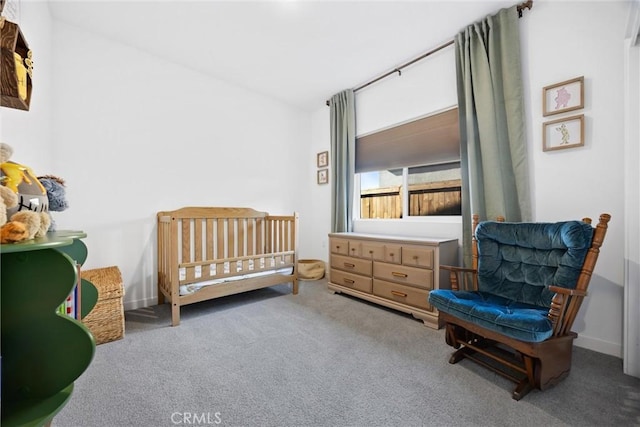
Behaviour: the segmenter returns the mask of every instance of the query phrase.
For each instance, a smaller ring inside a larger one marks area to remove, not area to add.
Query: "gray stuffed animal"
[[[69,207],[66,195],[65,181],[61,178],[51,175],[37,177],[40,182],[46,190],[49,203],[49,214],[51,218],[51,223],[49,227],[49,231],[56,231],[56,224],[51,214],[52,211],[64,211]]]

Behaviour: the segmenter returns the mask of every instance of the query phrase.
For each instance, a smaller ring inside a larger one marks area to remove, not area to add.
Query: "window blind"
[[[459,131],[458,120],[458,109],[454,108],[449,110],[412,121],[361,137],[356,139],[355,169],[357,173],[425,165],[433,165],[460,161]]]

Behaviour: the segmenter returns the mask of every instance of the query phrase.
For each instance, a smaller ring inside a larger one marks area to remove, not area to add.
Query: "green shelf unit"
[[[96,305],[99,297],[97,289],[92,283],[85,279],[81,279],[81,284],[82,288],[81,295],[81,319],[87,316]]]
[[[79,265],[83,265],[88,257],[88,250],[84,242],[75,237],[79,234],[84,234],[80,232],[68,231],[55,232],[58,237],[70,237],[74,238],[73,243],[67,246],[57,247],[57,250],[66,254]],[[98,299],[98,291],[92,283],[84,279],[81,279],[81,290],[80,294],[81,302],[80,306],[81,308],[81,319],[90,313],[97,303]]]
[[[41,238],[15,244],[0,246],[0,270],[1,338],[0,342],[1,370],[2,426],[45,426],[64,406],[70,397],[73,389],[73,383],[88,367],[95,353],[95,341],[89,330],[80,322],[67,316],[58,314],[56,310],[78,282],[76,262],[86,259],[86,247],[77,240],[87,236],[82,232],[55,232]],[[90,282],[82,281],[82,287],[88,304],[87,311],[91,308],[92,292],[97,292]],[[82,246],[85,251],[82,259]]]
[[[3,413],[2,422],[2,426],[38,427],[48,425],[58,413],[62,410],[69,400],[75,385],[71,384],[69,386],[57,393],[47,398],[31,399],[26,399],[19,402],[14,402],[9,410]]]

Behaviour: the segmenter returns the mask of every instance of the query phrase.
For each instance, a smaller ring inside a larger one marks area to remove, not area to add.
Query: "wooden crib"
[[[292,283],[292,294],[298,294],[297,257],[298,215],[286,216],[274,216],[248,208],[212,207],[187,207],[176,210],[157,213],[158,249],[158,303],[170,302],[172,311],[172,327],[180,323],[180,308],[185,305],[284,283]]]

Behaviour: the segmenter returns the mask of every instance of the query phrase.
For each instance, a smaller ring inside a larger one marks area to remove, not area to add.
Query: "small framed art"
[[[543,88],[543,116],[547,116],[584,108],[584,76],[579,77],[548,86]]]
[[[584,145],[584,115],[578,115],[543,123],[543,151],[549,151],[576,147]]]
[[[328,182],[328,169],[321,169],[317,171],[317,183],[320,184],[327,184]]]
[[[328,166],[328,151],[324,151],[317,154],[317,167],[320,168],[324,168]]]

